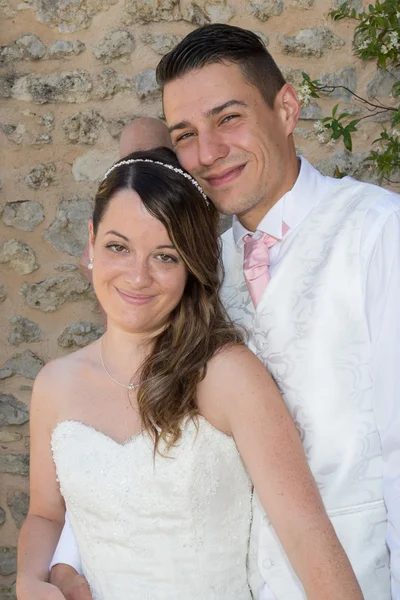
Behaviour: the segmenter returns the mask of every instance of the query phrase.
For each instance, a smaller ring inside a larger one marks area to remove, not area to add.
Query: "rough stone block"
[[[16,548],[12,547],[0,547],[0,574],[4,576],[10,575],[16,572],[17,564],[17,552]]]
[[[24,492],[20,491],[14,491],[16,492],[9,493],[7,497],[7,503],[10,510],[12,516],[16,523],[18,528],[21,528],[22,525],[27,516],[29,505],[29,495]]]
[[[336,167],[337,166],[341,172],[343,172],[353,177],[358,180],[373,183],[377,183],[378,179],[377,173],[374,167],[369,163],[365,163],[364,160],[369,153],[351,153],[346,150],[342,150],[337,152],[327,159],[322,160],[315,165],[316,167],[323,175],[334,176]]]
[[[11,94],[14,99],[38,104],[55,103],[85,103],[90,99],[92,88],[92,81],[88,72],[82,69],[78,69],[73,71],[60,73],[53,73],[46,75],[31,74],[20,77],[15,80],[11,90]]]
[[[41,341],[43,338],[43,332],[37,324],[30,320],[19,315],[14,315],[9,321],[11,329],[8,339],[11,344],[18,346],[22,343],[28,343]]]
[[[320,57],[329,50],[334,50],[339,48],[345,44],[344,40],[335,34],[327,27],[316,27],[311,29],[303,29],[295,36],[288,36],[282,35],[278,36],[278,41],[283,53],[300,57]]]
[[[94,93],[96,98],[103,100],[104,99],[109,99],[116,95],[117,93],[125,91],[131,91],[134,85],[132,79],[121,73],[116,72],[113,68],[107,67],[98,75]]]
[[[278,16],[282,13],[284,6],[283,0],[251,0],[246,6],[247,11],[250,15],[263,22],[267,21],[271,17]]]
[[[0,248],[0,263],[8,263],[11,268],[20,274],[28,274],[39,268],[36,262],[36,257],[34,251],[27,244],[14,239],[9,239]]]
[[[173,21],[180,20],[181,16],[179,6],[179,0],[125,0],[125,13],[123,17],[124,23],[129,24],[138,23],[142,24],[147,23],[163,21]]]
[[[21,292],[24,298],[25,304],[31,308],[35,308],[44,312],[53,312],[67,302],[74,302],[88,297],[91,290],[91,284],[77,273],[69,273],[53,277],[37,283],[32,283],[23,282],[21,286]]]
[[[25,34],[16,40],[16,44],[21,51],[22,55],[22,58],[32,60],[38,60],[44,57],[46,51],[46,47],[40,38],[33,34]]]
[[[74,32],[84,28],[88,28],[91,24],[93,17],[100,12],[108,10],[109,7],[116,4],[117,0],[36,0],[35,4],[37,19],[51,27],[56,28],[61,32]]]
[[[29,475],[29,453],[21,454],[11,453],[9,454],[0,454],[0,473],[5,474],[17,475],[25,477]],[[0,568],[0,573],[3,574],[5,573],[1,573],[1,569]]]
[[[9,73],[0,76],[0,98],[5,99],[10,98],[12,95],[13,87],[17,81],[17,77],[15,73]]]
[[[156,74],[155,69],[146,69],[138,73],[135,77],[135,83],[136,91],[138,96],[141,100],[145,100],[158,97],[160,96],[160,89],[158,84],[156,80]]]
[[[78,40],[76,41],[71,41],[59,40],[55,42],[48,48],[47,55],[49,59],[62,59],[78,55],[85,51],[86,47],[84,43]]]
[[[352,91],[356,92],[358,83],[356,69],[353,67],[347,66],[334,73],[329,73],[321,75],[320,80],[323,85],[330,86],[344,86],[332,91],[330,95],[334,97],[339,97],[349,101],[352,97],[351,93],[343,88],[347,88]]]
[[[118,160],[119,156],[118,151],[108,151],[92,150],[77,158],[74,162],[72,168],[72,172],[73,176],[76,181],[85,181],[100,182],[108,168],[109,168]]]
[[[33,189],[38,189],[42,188],[47,187],[53,183],[55,179],[56,173],[56,166],[54,162],[49,162],[51,163],[39,164],[35,167],[25,176],[24,180],[27,186]]]
[[[62,128],[67,139],[71,143],[85,144],[92,145],[97,141],[104,121],[102,116],[95,109],[88,109],[74,114],[62,121]]]
[[[58,343],[62,348],[76,349],[81,348],[98,339],[104,332],[104,327],[90,322],[81,321],[73,323],[65,328],[61,335],[58,338]]]
[[[393,86],[395,82],[400,80],[400,69],[391,68],[387,71],[383,71],[378,69],[375,75],[372,80],[368,83],[367,88],[367,95],[369,99],[380,97],[389,97],[391,94]]]
[[[0,427],[11,425],[21,425],[29,421],[29,412],[27,406],[18,400],[11,394],[0,394]]]
[[[6,136],[8,140],[18,145],[20,145],[23,139],[24,135],[26,131],[24,124],[13,125],[15,124],[0,124],[0,128]]]
[[[152,48],[153,51],[162,56],[174,48],[183,38],[182,36],[175,35],[155,34],[147,32],[141,36],[141,40]]]
[[[74,196],[71,199],[61,201],[57,208],[55,219],[48,229],[43,233],[43,239],[49,243],[56,249],[74,256],[80,256],[87,241],[88,237],[87,225],[92,216],[93,210],[93,200]]]
[[[38,201],[24,200],[23,201],[9,202],[5,206],[2,218],[6,225],[22,231],[33,231],[45,218],[42,205]]]
[[[44,365],[43,360],[30,350],[26,350],[21,353],[16,354],[10,359],[6,362],[4,366],[12,370],[13,374],[18,374],[29,379],[34,380],[41,369]]]
[[[93,53],[96,58],[107,64],[116,59],[126,57],[131,55],[135,48],[135,44],[133,36],[128,31],[119,30],[111,33],[106,36],[96,44],[93,47]]]

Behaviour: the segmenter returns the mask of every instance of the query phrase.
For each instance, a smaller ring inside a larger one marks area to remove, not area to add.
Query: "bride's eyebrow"
[[[176,247],[173,245],[158,245],[160,246],[156,246],[156,249],[171,249],[176,250]]]
[[[128,242],[129,240],[129,238],[128,238],[122,234],[114,230],[110,230],[104,235],[106,235],[110,234],[115,235],[119,237]]]

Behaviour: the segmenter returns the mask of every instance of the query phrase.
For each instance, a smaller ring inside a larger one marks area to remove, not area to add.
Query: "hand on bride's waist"
[[[57,564],[51,569],[50,580],[62,593],[62,599],[57,597],[49,597],[49,600],[75,600],[92,600],[92,596],[87,582],[84,576],[79,574],[70,566],[62,564]]]

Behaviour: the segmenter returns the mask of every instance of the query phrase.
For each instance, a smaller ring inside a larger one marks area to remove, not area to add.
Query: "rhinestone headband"
[[[209,201],[207,196],[202,188],[194,178],[186,172],[170,164],[159,161],[148,159],[142,159],[138,158],[138,159],[123,160],[115,164],[109,169],[106,172],[104,176],[102,181],[104,181],[110,173],[121,165],[127,165],[139,162],[150,163],[160,165],[181,175],[190,181],[204,198],[206,202],[207,206],[209,206]]]

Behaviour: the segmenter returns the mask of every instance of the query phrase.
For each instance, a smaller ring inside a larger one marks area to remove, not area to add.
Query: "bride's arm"
[[[362,600],[363,596],[348,559],[338,539],[327,515],[318,490],[309,468],[297,430],[273,380],[259,360],[245,348],[236,346],[223,349],[210,362],[205,379],[199,387],[199,408],[206,418],[214,416],[221,428],[233,436],[251,477],[260,500],[305,590],[308,600],[336,600],[340,598],[348,600]]]
[[[48,568],[64,523],[65,505],[58,486],[51,448],[51,433],[56,422],[56,400],[53,392],[58,387],[52,384],[52,367],[50,363],[41,371],[35,382],[32,395],[30,417],[30,502],[28,515],[21,529],[18,546],[18,565],[17,592],[18,600],[35,600],[40,598],[63,599],[64,597],[59,590],[47,583],[49,573]]]

